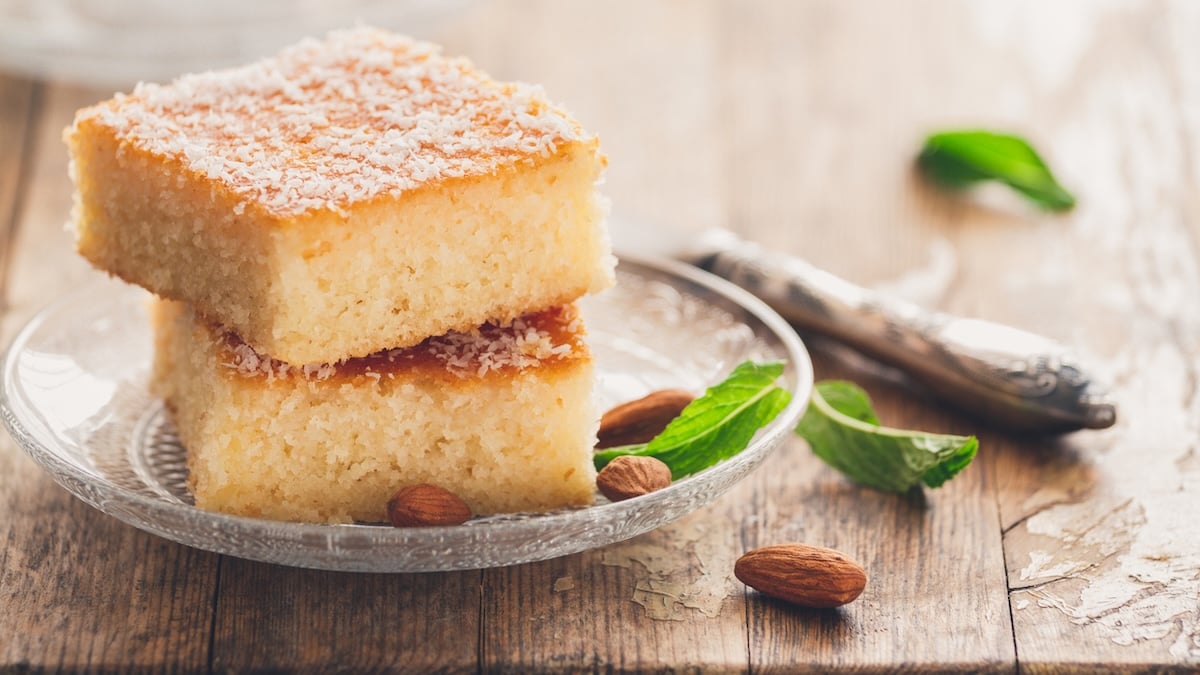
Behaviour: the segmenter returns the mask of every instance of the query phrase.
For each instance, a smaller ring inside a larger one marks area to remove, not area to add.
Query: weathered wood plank
[[[1030,40],[1009,34],[1019,66],[1032,67],[1053,53],[1069,64],[1070,77],[1045,83],[1046,108],[1039,115],[1080,195],[1080,208],[1025,247],[1014,241],[991,247],[989,254],[998,266],[1021,264],[1027,272],[1022,280],[1011,275],[995,293],[1037,298],[1013,312],[1043,323],[1107,366],[1122,408],[1119,426],[1106,433],[1080,434],[1038,444],[1008,445],[995,455],[1019,658],[1024,672],[1186,672],[1200,669],[1200,481],[1200,399],[1196,394],[1200,345],[1200,249],[1197,245],[1200,204],[1195,192],[1200,138],[1196,104],[1200,99],[1200,51],[1192,34],[1200,16],[1194,3],[1140,4],[1085,12],[1087,28],[1067,50],[1050,39]],[[967,282],[982,289],[983,278]]]
[[[455,573],[375,575],[299,570],[224,557],[221,564],[220,585],[214,630],[212,667],[214,672],[293,672],[298,673],[477,672],[480,601],[480,572],[472,571]]]
[[[170,543],[135,530],[84,505],[57,486],[4,435],[0,439],[0,610],[0,669],[28,667],[37,669],[190,672],[206,669],[217,557]],[[36,309],[97,274],[74,256],[70,238],[63,228],[70,204],[70,187],[66,175],[66,153],[59,136],[76,108],[105,96],[99,92],[49,87],[37,113],[32,165],[20,168],[26,188],[11,250],[8,307],[1,332],[5,344]]]
[[[909,90],[936,90],[931,73],[918,67],[943,40],[925,49],[914,36],[945,28],[932,4],[898,7],[864,3],[758,3],[725,6],[726,43],[722,53],[727,148],[731,181],[730,223],[746,235],[801,256],[864,285],[895,285],[925,303],[940,304],[952,288],[954,226],[944,218],[931,217],[908,167],[926,124],[922,103]],[[985,464],[975,464],[944,488],[900,496],[859,488],[819,462],[799,439],[755,477],[755,519],[744,525],[745,548],[798,541],[835,548],[858,560],[868,572],[868,587],[857,601],[836,611],[801,610],[749,593],[751,663],[755,671],[1006,672],[1016,668],[993,478]],[[851,378],[869,391],[883,420],[897,426],[949,433],[975,433],[978,427],[883,371],[821,341],[812,341],[818,378]]]
[[[731,569],[739,551],[737,523],[741,521],[748,496],[735,490],[706,508],[665,527],[623,543],[561,559],[484,572],[484,671],[531,672],[569,671],[574,672],[714,672],[741,671],[747,668],[745,607]]]
[[[857,487],[820,462],[798,439],[757,473],[754,518],[744,523],[744,548],[794,542],[816,544],[841,550],[865,567],[869,584],[860,599],[836,611],[801,610],[749,593],[751,661],[756,672],[831,672],[840,670],[874,672],[1011,672],[1015,665],[996,508],[991,492],[992,477],[984,464],[975,464],[941,489],[894,495]],[[819,378],[853,379],[869,391],[882,419],[909,427],[952,433],[972,433],[972,425],[904,385],[834,357],[819,341],[813,349]]]

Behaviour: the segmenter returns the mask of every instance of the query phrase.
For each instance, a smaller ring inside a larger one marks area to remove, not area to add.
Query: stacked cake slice
[[[605,162],[596,140],[532,86],[496,83],[463,60],[443,57],[435,47],[373,30],[355,29],[304,43],[244,68],[184,77],[167,86],[141,85],[132,93],[81,111],[67,134],[77,191],[74,215],[78,251],[99,268],[157,293],[155,384],[171,408],[189,457],[190,485],[198,507],[244,515],[316,522],[381,521],[391,493],[412,484],[431,482],[458,494],[478,513],[547,509],[590,502],[594,486],[590,455],[598,415],[591,404],[592,365],[573,300],[611,285],[613,265],[596,185]]]

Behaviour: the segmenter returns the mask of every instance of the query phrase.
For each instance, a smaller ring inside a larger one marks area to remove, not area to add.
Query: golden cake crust
[[[323,41],[307,40],[272,57],[240,68],[185,76],[168,85],[140,84],[133,92],[79,111],[69,135],[107,130],[122,141],[123,149],[145,152],[195,178],[210,181],[235,198],[235,212],[253,208],[280,223],[317,210],[343,211],[352,206],[445,180],[490,174],[502,167],[554,154],[564,144],[581,143],[595,150],[597,143],[564,111],[549,102],[540,88],[518,83],[496,83],[463,59],[442,57],[437,46],[368,28],[333,32]]]

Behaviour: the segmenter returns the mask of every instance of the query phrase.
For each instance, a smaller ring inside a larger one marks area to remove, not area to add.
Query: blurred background
[[[805,257],[861,284],[885,286],[931,306],[955,301],[947,295],[951,278],[964,287],[1001,281],[1011,293],[989,293],[986,308],[966,293],[954,310],[1017,323],[1032,313],[1062,337],[1079,328],[1055,306],[1109,291],[1117,303],[1132,301],[1102,276],[1083,286],[1061,261],[1085,246],[1098,265],[1115,260],[1132,220],[1180,218],[1170,199],[1180,198],[1195,213],[1196,196],[1158,193],[1176,189],[1178,174],[1200,175],[1200,158],[1184,149],[1200,123],[1200,3],[1111,0],[924,0],[889,4],[859,0],[614,0],[603,2],[536,0],[424,0],[330,3],[306,0],[167,2],[160,0],[0,0],[0,69],[36,81],[37,97],[73,96],[84,105],[142,80],[166,80],[178,73],[238,63],[334,27],[368,23],[442,42],[448,53],[466,55],[495,77],[540,83],[600,137],[611,162],[605,189],[621,217],[684,227],[726,226]],[[963,125],[1019,132],[1033,142],[1080,203],[1070,215],[1048,215],[985,191],[965,201],[932,192],[911,170],[925,133]],[[961,259],[962,249],[997,253]]]
[[[951,302],[948,285],[1005,284],[1005,293],[988,293],[986,308],[966,293],[952,310],[1020,324],[1033,314],[1046,332],[1068,338],[1079,326],[1055,307],[1095,293],[1111,293],[1113,302],[1132,302],[1123,287],[1112,288],[1103,275],[1083,286],[1061,261],[1085,246],[1098,265],[1115,261],[1132,218],[1179,218],[1168,198],[1180,198],[1195,213],[1196,196],[1158,194],[1159,189],[1176,190],[1178,174],[1200,175],[1200,158],[1183,150],[1200,124],[1200,3],[1111,0],[924,0],[891,4],[857,0],[614,0],[603,2],[532,0],[287,1],[178,3],[159,0],[0,0],[0,66],[19,78],[34,78],[42,98],[66,89],[82,105],[130,88],[137,80],[164,80],[183,72],[242,62],[326,29],[365,22],[441,42],[449,53],[466,55],[495,77],[537,82],[599,135],[611,161],[605,188],[620,216],[682,227],[725,226],[805,257],[861,284],[883,286],[931,306]],[[963,125],[1019,132],[1033,142],[1080,203],[1070,215],[1048,215],[986,190],[965,200],[933,193],[911,170],[922,139],[932,130]],[[997,253],[962,260],[962,249]]]

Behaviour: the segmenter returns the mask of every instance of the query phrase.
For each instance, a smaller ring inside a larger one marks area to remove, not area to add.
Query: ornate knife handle
[[[760,297],[787,319],[804,328],[833,337],[882,362],[897,367],[959,407],[1007,428],[1025,431],[1062,432],[1084,428],[1101,429],[1115,424],[1116,404],[1062,345],[1043,337],[1005,325],[927,311],[909,303],[885,297],[842,280],[795,257],[770,251],[722,230],[703,235],[691,261]]]

